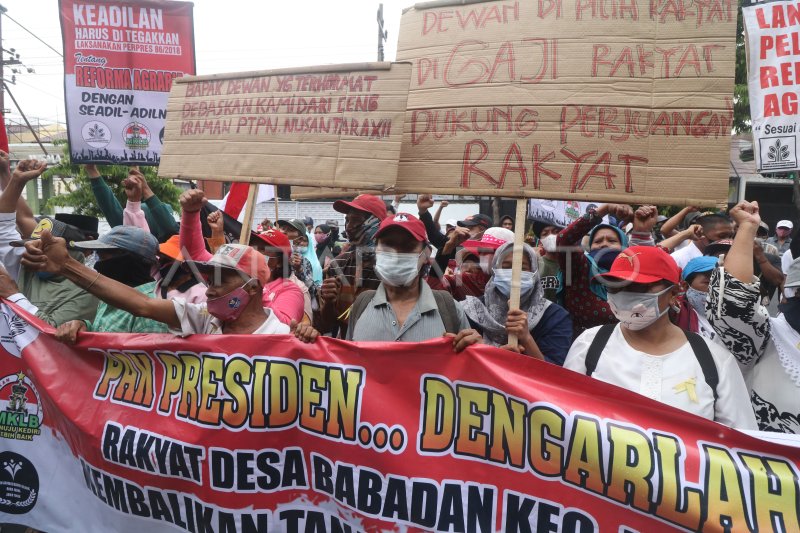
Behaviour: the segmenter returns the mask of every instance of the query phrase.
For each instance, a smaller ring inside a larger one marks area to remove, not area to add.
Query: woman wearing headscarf
[[[619,253],[630,245],[624,232],[617,226],[603,223],[603,217],[610,215],[621,221],[633,219],[633,227],[631,237],[632,244],[654,246],[651,230],[657,219],[657,209],[652,206],[641,206],[635,213],[629,205],[603,204],[596,209],[592,209],[562,230],[557,237],[557,247],[560,267],[564,275],[564,306],[572,317],[575,336],[592,327],[618,322],[607,302],[606,285],[594,277],[608,271]],[[580,248],[580,242],[588,234],[588,249]]]
[[[708,339],[720,341],[706,317],[706,304],[708,296],[708,291],[711,275],[718,264],[718,257],[702,256],[690,260],[682,272],[681,288],[684,292],[684,296],[678,301],[678,308],[675,318],[675,324],[685,331],[699,334]]]
[[[337,242],[339,237],[338,228],[325,224],[320,224],[315,228],[314,233],[315,250],[318,260],[321,261],[323,268],[327,267],[332,258],[336,257],[341,251],[341,247]]]
[[[322,282],[322,269],[314,249],[309,244],[311,241],[311,234],[307,231],[298,237],[292,245],[293,254],[299,255],[303,260],[300,264],[300,268],[294,267],[295,275],[306,285],[311,302],[312,310],[318,309],[318,290]]]
[[[572,322],[566,310],[544,298],[544,291],[540,282],[537,257],[532,247],[524,243],[521,283],[520,309],[509,311],[509,300],[511,288],[511,277],[513,242],[509,242],[496,249],[492,264],[492,275],[486,285],[484,294],[480,297],[468,296],[461,304],[472,327],[482,334],[485,343],[497,346],[507,346],[509,333],[516,334],[519,342],[519,351],[529,356],[556,364],[562,364],[569,350],[572,339]]]

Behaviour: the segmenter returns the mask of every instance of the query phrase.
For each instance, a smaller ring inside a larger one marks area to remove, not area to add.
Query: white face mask
[[[551,234],[541,239],[541,243],[545,251],[551,253],[556,252],[557,248],[557,234]]]
[[[624,291],[608,294],[608,302],[612,311],[621,324],[633,331],[642,330],[656,322],[659,318],[669,311],[669,305],[662,311],[659,307],[659,297],[673,288],[669,287],[658,293],[637,293]]]
[[[424,251],[419,253],[403,253],[384,251],[379,251],[376,252],[375,274],[386,284],[393,287],[409,287],[420,273],[421,261]]]
[[[493,274],[494,287],[505,297],[510,297],[512,276],[512,269],[494,269]],[[534,272],[522,271],[520,282],[520,298],[524,300],[530,295],[534,288]]]

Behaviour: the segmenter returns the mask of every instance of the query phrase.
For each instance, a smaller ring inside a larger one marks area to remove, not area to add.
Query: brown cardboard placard
[[[397,193],[418,192],[671,204],[715,205],[727,200],[737,6],[733,0],[688,3],[669,0],[508,0],[483,2],[430,2],[407,9],[401,19],[397,59],[413,63],[397,187]]]
[[[159,174],[166,177],[329,187],[366,187],[380,189],[393,186],[396,177],[410,75],[411,64],[384,62],[325,66],[180,78],[175,80],[169,99],[163,151]]]
[[[376,189],[333,188],[321,187],[305,187],[293,186],[291,190],[291,197],[293,200],[316,199],[326,199],[353,198],[361,194],[370,194],[378,196],[391,193],[391,191],[384,191]]]

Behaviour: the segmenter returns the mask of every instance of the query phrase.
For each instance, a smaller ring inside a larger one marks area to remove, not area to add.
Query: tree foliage
[[[72,207],[76,213],[100,217],[104,216],[98,206],[91,188],[91,184],[83,165],[74,164],[70,161],[68,146],[64,145],[62,159],[59,165],[50,168],[45,172],[44,177],[57,177],[70,178],[63,181],[68,192],[51,198],[47,203],[48,207],[60,206],[65,207]],[[175,211],[179,211],[179,204],[178,200],[181,190],[173,184],[172,180],[159,177],[157,173],[157,167],[143,166],[138,169],[143,173],[155,195],[163,202],[171,205]],[[121,183],[127,176],[129,167],[122,165],[97,166],[100,172],[107,180],[121,204],[125,205],[127,198]]]

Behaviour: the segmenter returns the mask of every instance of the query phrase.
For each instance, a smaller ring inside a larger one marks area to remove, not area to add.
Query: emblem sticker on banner
[[[39,394],[33,383],[22,371],[0,378],[0,438],[23,440],[33,440],[34,436],[40,435],[40,428],[43,418],[43,410]]]
[[[27,458],[17,453],[6,451],[0,453],[0,512],[12,514],[24,514],[32,510],[37,501],[39,493],[39,478],[37,470]]]
[[[759,139],[760,152],[761,158],[761,170],[766,171],[791,170],[797,167],[796,136],[781,136],[779,137],[763,137]]]
[[[107,125],[102,122],[96,121],[90,121],[85,124],[82,129],[82,136],[86,144],[94,148],[104,148],[111,142],[111,134]]]

